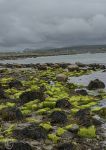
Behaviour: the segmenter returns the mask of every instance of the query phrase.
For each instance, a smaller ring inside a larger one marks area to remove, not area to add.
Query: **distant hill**
[[[60,55],[65,54],[63,55],[72,54],[89,53],[105,53],[106,51],[106,45],[87,45],[85,46],[77,46],[69,47],[57,48],[39,49],[38,50],[32,49],[26,49],[22,52],[29,53],[27,52],[37,53],[45,55],[49,54],[47,55]]]

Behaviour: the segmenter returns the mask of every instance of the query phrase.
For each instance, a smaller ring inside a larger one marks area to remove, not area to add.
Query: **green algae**
[[[3,136],[0,136],[0,141],[1,143],[5,143],[5,144],[10,142],[14,142],[18,141],[14,138],[7,138]]]
[[[43,108],[47,107],[51,109],[55,108],[56,102],[52,102],[47,101],[43,102]]]
[[[94,126],[90,126],[92,127],[86,128],[84,127],[80,128],[79,133],[78,131],[78,135],[81,137],[88,138],[96,138],[96,128]]]
[[[43,115],[47,114],[48,112],[49,110],[50,112],[50,108],[41,108],[43,109],[39,109],[36,113],[36,114]]]
[[[56,135],[58,136],[62,136],[65,132],[66,130],[63,128],[59,127],[57,130]]]
[[[23,109],[25,110],[21,110],[22,114],[26,116],[27,115],[32,113],[32,111],[31,110]]]
[[[40,122],[36,119],[32,117],[24,119],[27,121],[25,122],[34,123],[38,123]]]
[[[94,96],[88,96],[77,95],[73,96],[69,98],[69,102],[71,103],[74,108],[73,107],[71,111],[74,112],[78,111],[76,110],[87,108],[91,108],[91,107],[96,105],[98,103],[98,99],[94,98]]]
[[[51,124],[49,123],[51,122],[45,122],[43,123],[42,123],[39,125],[48,131],[51,131],[53,128]]]
[[[69,130],[78,124],[70,124],[64,127],[65,130]]]
[[[56,134],[48,134],[48,139],[49,139],[54,143],[56,144],[56,142],[57,144],[60,139]]]
[[[1,78],[0,82],[3,84],[5,84],[11,81],[12,80],[14,79],[11,77],[4,77],[6,78]]]
[[[9,102],[5,103],[0,104],[0,110],[5,109],[3,108],[14,107],[15,105],[15,103]]]
[[[12,135],[12,133],[16,126],[16,124],[12,124],[8,127],[9,128],[5,130],[4,133],[7,137],[8,136]]]

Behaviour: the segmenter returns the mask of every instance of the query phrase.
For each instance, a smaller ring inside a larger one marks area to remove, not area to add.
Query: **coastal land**
[[[21,149],[26,150],[86,150],[90,149],[93,150],[105,150],[106,146],[106,82],[99,79],[92,79],[92,77],[87,85],[82,84],[72,83],[70,79],[74,77],[85,77],[90,74],[100,72],[105,74],[106,70],[106,66],[98,64],[90,64],[88,65],[80,63],[73,64],[67,63],[47,63],[43,64],[26,64],[21,65],[17,64],[2,64],[0,70],[0,150],[8,150],[9,147],[12,150],[17,150]]]

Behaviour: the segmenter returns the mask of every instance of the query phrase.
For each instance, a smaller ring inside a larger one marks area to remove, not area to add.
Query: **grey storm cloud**
[[[83,44],[101,44],[106,43],[106,0],[87,0],[89,1],[83,0],[0,0],[0,50],[8,50],[13,49],[15,50],[27,48],[36,48],[55,47],[59,47],[76,45]]]

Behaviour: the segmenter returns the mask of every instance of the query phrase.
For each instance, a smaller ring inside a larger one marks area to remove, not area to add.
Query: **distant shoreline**
[[[28,52],[28,54],[23,52],[24,53],[11,53],[13,52],[7,53],[0,53],[0,60],[15,60],[19,59],[32,58],[42,57],[53,56],[66,55],[70,55],[85,54],[89,54],[87,53],[91,54],[95,54],[99,53],[97,54],[102,53],[106,53],[106,51],[104,52],[86,52],[82,53],[84,52],[80,53],[76,52],[78,53],[72,53],[68,54],[64,53],[53,54],[52,51],[50,55],[50,53],[44,53],[46,54],[42,53],[44,54],[41,53],[37,54],[33,53],[29,54]]]
[[[16,51],[12,52],[0,52],[0,60],[10,60],[24,58],[29,58],[33,57],[34,58],[38,57],[51,56],[66,55],[84,54],[89,53],[93,54],[100,53],[106,53],[106,45],[88,45],[84,46],[80,46],[66,47],[61,48],[47,49],[38,49],[40,50],[32,49],[26,49],[21,52],[22,51],[14,52]]]

